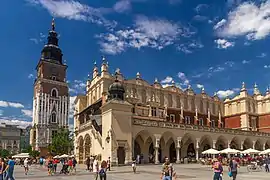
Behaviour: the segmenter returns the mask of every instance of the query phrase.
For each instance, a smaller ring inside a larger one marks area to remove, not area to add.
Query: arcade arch
[[[240,150],[241,148],[241,142],[239,138],[240,137],[235,137],[237,136],[233,137],[230,143],[230,148]]]
[[[249,139],[251,138],[246,138],[243,143],[243,149],[241,150],[247,150],[245,149],[253,148],[253,144],[251,140]]]
[[[195,152],[196,144],[196,139],[192,134],[188,133],[187,133],[183,136],[182,140],[181,157],[195,157],[196,155],[196,150]]]
[[[199,146],[200,150],[199,148],[199,153],[200,153],[211,148],[212,148],[213,144],[213,142],[212,138],[208,135],[203,135],[205,136],[202,136],[200,140]]]
[[[255,149],[261,151],[263,151],[263,148],[264,144],[262,140],[258,139],[255,143]]]
[[[84,142],[84,154],[85,156],[83,157],[87,158],[90,157],[90,153],[91,143],[91,139],[89,134],[86,134]]]
[[[83,163],[83,158],[84,148],[83,150],[84,141],[82,136],[81,135],[78,139],[78,143],[79,157],[79,163]]]
[[[215,144],[216,147],[215,148],[219,151],[227,148],[228,146],[228,140],[223,136],[219,136],[216,141],[216,146]]]

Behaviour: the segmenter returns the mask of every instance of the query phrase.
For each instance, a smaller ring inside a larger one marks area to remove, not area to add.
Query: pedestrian
[[[95,175],[95,178],[93,179],[97,180],[98,179],[99,171],[99,164],[97,159],[97,155],[96,157],[94,157],[93,167],[93,171]]]
[[[70,158],[69,157],[68,164],[69,169],[68,172],[69,170],[69,174],[70,176],[73,172],[73,160]]]
[[[4,180],[4,173],[5,167],[5,163],[3,158],[0,158],[0,180]]]
[[[165,159],[165,163],[162,165],[162,169],[161,180],[172,180],[173,178],[176,179],[176,173],[173,168],[172,164],[170,163],[169,158],[166,157]]]
[[[268,157],[265,158],[265,169],[267,173],[269,173],[270,159],[269,155]]]
[[[132,168],[135,175],[136,172],[136,162],[137,164],[136,159],[134,159],[132,163]]]
[[[214,171],[214,175],[213,180],[218,180],[222,179],[223,168],[222,165],[218,160],[219,159],[214,158],[213,161],[213,165],[212,167]]]
[[[231,180],[236,180],[238,170],[236,170],[240,167],[239,166],[235,159],[234,158],[230,161],[229,166],[229,173],[230,171],[233,179]]]
[[[111,168],[111,162],[110,157],[108,157],[107,164],[107,168],[110,172]]]
[[[99,173],[100,180],[106,180],[107,176],[106,174],[107,168],[107,163],[104,159],[101,163]]]
[[[15,180],[13,176],[14,171],[15,161],[11,158],[13,157],[9,157],[8,163],[6,167],[4,172],[8,173],[6,175],[6,180]]]
[[[29,163],[28,158],[25,158],[24,162],[23,162],[25,173],[25,175],[27,175],[29,171]]]
[[[86,166],[86,170],[89,171],[90,171],[90,158],[88,156],[85,162]]]
[[[72,161],[73,163],[73,169],[76,174],[76,166],[77,162],[75,158],[74,157]]]

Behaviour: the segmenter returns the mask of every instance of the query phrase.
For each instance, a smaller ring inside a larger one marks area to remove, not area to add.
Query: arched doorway
[[[79,154],[79,162],[80,164],[84,163],[83,160],[83,155],[84,151],[83,147],[84,143],[83,138],[81,135],[78,140],[78,142],[79,148],[78,146]]]
[[[125,156],[126,156],[125,152],[125,148],[123,147],[118,147],[117,151],[118,163],[120,165],[124,165],[125,163]]]
[[[151,156],[149,158],[150,162],[149,160],[150,163],[155,163],[155,150],[152,142],[149,147],[149,153]],[[162,154],[161,147],[159,147],[158,152],[158,158],[159,162],[162,162]]]
[[[196,154],[194,146],[194,143],[192,143],[188,145],[187,152],[187,156],[191,158],[193,158],[197,155]]]
[[[230,148],[240,150],[241,149],[240,146],[241,143],[239,138],[238,137],[234,137],[231,141],[230,144]]]
[[[216,145],[215,143],[216,148],[215,149],[219,151],[220,151],[227,148],[228,146],[228,141],[224,136],[220,136],[217,138]]]
[[[134,158],[138,157],[136,156],[143,154],[141,152],[141,148],[138,142],[135,140],[134,145]]]
[[[248,148],[253,148],[252,145],[253,147],[252,142],[249,138],[246,138],[243,143],[243,150],[250,149]]]
[[[176,151],[175,144],[176,143],[172,142],[169,149],[169,154],[170,158],[169,156],[170,162],[175,163],[176,161]]]
[[[90,153],[91,143],[91,139],[89,135],[87,134],[85,137],[85,142],[84,140],[85,144],[85,147],[84,145],[85,149],[84,148],[85,155],[85,159],[89,157],[90,157]]]

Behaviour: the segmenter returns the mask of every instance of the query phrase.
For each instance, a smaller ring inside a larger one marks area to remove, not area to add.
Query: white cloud
[[[160,82],[163,84],[167,84],[172,82],[173,80],[173,78],[169,76],[168,76],[163,80]]]
[[[178,76],[181,81],[182,81],[181,85],[189,85],[190,82],[186,76],[185,73],[181,72],[178,72]]]
[[[2,116],[4,112],[4,111],[0,109],[0,116]]]
[[[25,106],[20,103],[15,102],[1,101],[0,99],[0,107],[6,107],[21,108],[25,108],[23,107]]]
[[[32,119],[32,112],[33,114],[32,110],[22,109],[21,108],[21,112],[22,112],[24,116],[31,117]]]
[[[19,119],[10,118],[6,117],[2,118],[0,118],[0,124],[3,123],[11,125],[16,125],[20,128],[25,128],[31,125],[33,123]]]
[[[114,55],[120,53],[124,51],[128,48],[133,48],[140,49],[144,47],[148,47],[160,50],[166,47],[174,44],[178,41],[181,36],[185,37],[189,37],[194,33],[189,30],[189,28],[183,27],[176,23],[163,19],[151,19],[145,16],[137,16],[135,20],[134,24],[132,28],[125,29],[110,33],[105,34],[101,34],[97,36],[100,40],[99,43],[101,47],[101,52]]]
[[[34,38],[32,38],[28,39],[36,44],[40,43],[39,42],[38,39]]]
[[[266,53],[262,53],[256,57],[261,58],[263,58],[267,56],[267,54]]]
[[[232,67],[234,66],[232,65],[236,64],[232,61],[226,61],[224,64],[227,66]]]
[[[246,35],[247,39],[254,40],[262,39],[266,37],[270,32],[270,21],[269,17],[270,13],[270,0],[266,0],[268,1],[262,1],[258,3],[251,2],[245,2],[241,4],[236,8],[228,14],[228,19],[225,25],[222,27],[218,29],[218,34],[225,37],[230,37]]]
[[[248,64],[252,61],[245,60],[244,61],[243,59],[242,64]]]
[[[121,0],[117,2],[116,3],[113,7],[113,8],[116,12],[121,13],[128,11],[131,9],[131,2],[128,0]]]
[[[75,80],[71,82],[69,82],[69,92],[72,93],[78,94],[83,93],[85,92],[86,88],[86,83],[84,81],[80,80]]]
[[[234,94],[234,91],[232,90],[227,90],[223,91],[225,90],[221,90],[217,92],[217,94],[220,98],[224,98],[230,96]]]
[[[196,87],[199,89],[201,89],[205,87],[201,84],[197,84]]]
[[[232,47],[236,44],[234,42],[230,42],[225,39],[218,39],[214,41],[216,42],[214,43],[216,43],[218,48],[221,49],[227,49],[228,47]]]
[[[226,24],[227,20],[223,19],[219,21],[213,28],[214,30],[218,29]]]
[[[264,65],[264,68],[268,69],[269,67],[270,69],[270,65]]]
[[[102,14],[101,9],[94,8],[87,5],[74,0],[68,0],[70,1],[64,0],[26,0],[30,3],[34,5],[38,5],[48,10],[49,13],[56,17],[65,18],[69,19],[70,20],[78,20],[85,21],[93,23],[110,27],[114,27],[115,26],[115,22],[111,22],[105,19]]]
[[[29,74],[28,77],[28,79],[31,79],[35,76],[33,74]]]

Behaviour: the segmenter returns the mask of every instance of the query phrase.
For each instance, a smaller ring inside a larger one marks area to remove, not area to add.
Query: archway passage
[[[243,143],[243,149],[241,150],[247,150],[245,149],[253,148],[252,145],[253,147],[252,142],[249,138],[246,138]]]
[[[171,143],[169,151],[169,155],[170,157],[169,158],[172,163],[175,163],[176,161],[176,152],[175,143],[173,143],[175,142]]]
[[[125,163],[125,148],[123,147],[118,147],[117,151],[118,163],[120,165],[124,165]]]
[[[194,147],[194,143],[190,143],[188,146],[187,151],[187,156],[193,158],[196,156],[195,148]]]
[[[86,135],[85,140],[85,151],[84,149],[85,153],[85,159],[89,157],[90,157],[90,153],[91,143],[91,139],[89,135]]]
[[[234,137],[231,141],[230,146],[230,148],[240,150],[240,145],[241,143],[239,138],[238,137]]]
[[[134,146],[134,158],[136,158],[139,154],[141,157],[141,153],[142,154],[140,145],[135,139]]]
[[[263,151],[263,143],[259,140],[257,140],[255,144],[255,149],[261,151]]]
[[[78,139],[79,143],[78,141],[79,147],[78,146],[79,154],[79,162],[80,164],[84,163],[83,158],[84,149],[83,146],[84,142],[82,137],[81,137]]]
[[[217,139],[216,144],[215,145],[217,150],[220,151],[227,148],[228,147],[227,143],[228,143],[227,139],[223,136],[219,136]]]

